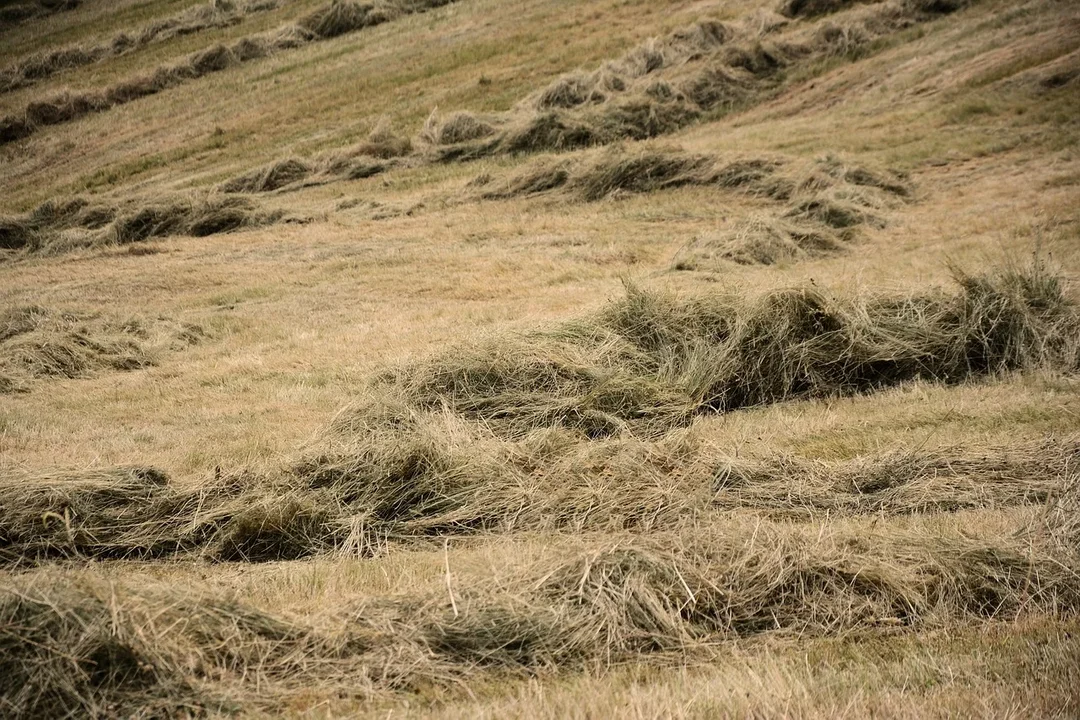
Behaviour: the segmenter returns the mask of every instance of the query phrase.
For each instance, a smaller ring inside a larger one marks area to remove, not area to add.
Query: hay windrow
[[[64,91],[45,99],[29,103],[23,111],[0,119],[0,144],[13,142],[30,136],[43,127],[69,122],[89,114],[108,110],[113,107],[155,94],[216,72],[278,52],[325,40],[393,20],[412,13],[424,12],[447,4],[453,0],[387,0],[374,4],[366,4],[333,0],[330,4],[317,9],[294,25],[288,25],[268,33],[242,38],[230,45],[218,44],[193,53],[173,64],[160,66],[150,73],[132,77],[110,87],[99,90],[82,92]]]
[[[854,55],[878,39],[903,28],[957,10],[961,6],[894,0],[856,8],[830,19],[804,25],[758,12],[733,23],[704,20],[648,41],[591,71],[577,70],[563,76],[519,102],[514,111],[485,117],[481,124],[472,114],[459,112],[451,116],[465,128],[483,128],[476,132],[450,132],[451,126],[440,124],[434,112],[421,135],[432,147],[429,156],[439,162],[463,161],[492,155],[561,151],[628,140],[648,139],[674,132],[696,121],[761,101],[782,88],[791,69],[814,60],[840,54]],[[797,17],[831,14],[853,3],[829,0],[825,2],[791,2],[781,10]]]
[[[410,423],[386,430],[371,419],[365,430],[338,425],[326,447],[310,450],[280,479],[231,474],[200,486],[174,486],[163,473],[152,468],[121,468],[91,472],[0,478],[0,560],[6,565],[36,565],[60,558],[133,559],[199,557],[220,561],[265,562],[333,553],[364,557],[381,551],[388,541],[415,541],[448,534],[544,532],[662,532],[736,513],[794,521],[921,514],[1047,504],[1076,482],[1078,448],[1077,438],[1047,439],[973,451],[954,449],[897,452],[826,463],[787,455],[735,458],[692,433],[675,433],[658,440],[615,438],[590,442],[574,431],[548,430],[513,442],[446,418],[418,415]]]
[[[81,197],[65,201],[48,201],[22,217],[0,217],[0,247],[13,254],[19,252],[57,254],[80,248],[124,245],[173,236],[203,237],[241,229],[268,225],[288,220],[284,212],[263,210],[252,199],[210,193],[178,195],[131,199],[121,204],[93,203]],[[264,176],[255,175],[255,182]]]
[[[214,2],[198,5],[170,16],[153,21],[133,32],[121,31],[107,40],[87,45],[71,45],[38,52],[27,56],[0,71],[0,94],[35,84],[56,74],[123,55],[156,43],[210,29],[226,27],[238,24],[248,15],[270,11],[280,6],[280,0],[255,0],[248,2],[234,3],[228,0]]]
[[[225,193],[252,193],[285,192],[338,180],[357,180],[372,177],[386,172],[392,168],[407,165],[407,159],[403,159],[411,150],[411,142],[383,126],[377,126],[365,141],[347,149],[326,153],[309,160],[294,158],[283,159],[234,178],[220,185],[218,189]]]
[[[81,0],[30,0],[26,2],[5,3],[0,9],[0,32],[7,26],[13,26],[31,20],[74,9],[82,5]]]
[[[774,291],[753,299],[721,294],[682,299],[630,289],[627,298],[586,319],[524,336],[492,338],[374,378],[366,400],[339,415],[326,439],[278,477],[249,483],[239,496],[224,496],[220,503],[198,504],[211,525],[199,525],[174,507],[191,507],[191,495],[167,488],[148,505],[133,505],[126,521],[152,530],[113,529],[83,512],[74,521],[88,523],[84,536],[113,539],[100,547],[75,545],[75,555],[143,556],[163,547],[225,559],[295,558],[347,546],[368,553],[381,537],[422,537],[434,533],[538,529],[655,529],[722,510],[748,510],[785,517],[936,512],[1046,502],[1055,484],[1066,482],[1076,450],[1072,440],[986,452],[981,458],[963,453],[895,455],[838,465],[820,465],[789,457],[736,461],[683,430],[698,416],[793,399],[868,392],[916,379],[953,383],[1001,372],[1042,368],[1074,372],[1080,357],[1080,322],[1058,279],[1041,266],[976,276],[957,274],[957,289],[904,297],[832,298],[812,289]],[[67,511],[34,502],[12,489],[17,528]],[[9,559],[48,557],[55,540],[40,548],[32,533],[4,531],[12,544]],[[4,332],[17,339],[23,327],[16,317]],[[175,529],[203,527],[197,540]],[[19,480],[26,493],[35,483]]]
[[[588,202],[629,194],[649,193],[682,186],[710,187],[772,201],[777,207],[752,214],[723,235],[699,237],[682,250],[673,263],[675,270],[719,271],[731,264],[767,264],[840,254],[862,238],[865,227],[884,228],[889,210],[914,199],[914,188],[905,175],[891,171],[871,168],[829,155],[805,163],[777,157],[724,159],[716,156],[688,153],[680,149],[652,146],[634,151],[616,144],[589,160],[539,160],[507,177],[485,183],[478,192],[469,185],[465,195],[487,200],[524,197],[561,189],[570,197]]]
[[[149,320],[134,317],[123,321],[101,316],[59,311],[39,306],[11,307],[0,314],[0,393],[28,391],[37,380],[84,377],[108,370],[128,371],[154,365],[165,352],[179,349],[201,341],[209,334],[199,325],[176,322],[161,318]]]
[[[683,300],[631,288],[626,298],[592,317],[559,328],[523,336],[492,339],[388,374],[374,385],[407,408],[422,411],[445,408],[457,416],[486,425],[497,434],[515,438],[551,426],[578,428],[598,438],[624,431],[651,437],[685,424],[694,415],[800,398],[870,391],[914,379],[956,383],[986,374],[1043,367],[1072,371],[1078,364],[1078,315],[1057,277],[1038,263],[1030,268],[1008,268],[981,275],[956,274],[956,288],[903,297],[834,298],[813,287],[774,291],[753,299],[719,293]]]
[[[610,666],[624,661],[661,662],[668,651],[707,659],[715,642],[764,634],[814,635],[930,628],[1043,613],[1055,617],[1072,616],[1080,598],[1077,574],[1046,546],[1017,540],[985,540],[952,533],[931,537],[869,530],[861,533],[746,522],[702,527],[646,538],[621,535],[573,540],[560,553],[508,572],[475,574],[448,599],[445,589],[416,597],[365,598],[306,622],[281,617],[193,587],[178,599],[171,588],[145,583],[138,587],[108,581],[95,573],[52,571],[22,576],[0,591],[0,690],[9,709],[19,715],[146,712],[219,711],[246,701],[272,710],[315,679],[345,694],[362,696],[454,682],[494,668],[533,672]]]

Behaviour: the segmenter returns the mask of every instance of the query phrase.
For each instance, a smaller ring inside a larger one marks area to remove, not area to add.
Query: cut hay
[[[77,8],[81,5],[81,0],[33,0],[26,2],[6,3],[0,7],[0,31],[4,25],[15,25],[33,19]]]
[[[451,145],[484,138],[494,134],[495,130],[493,126],[468,112],[456,112],[444,119],[440,118],[436,110],[431,113],[425,123],[420,135],[424,141],[433,145]]]
[[[433,149],[429,156],[440,162],[465,161],[492,155],[562,151],[629,140],[642,140],[669,134],[705,117],[713,119],[720,113],[734,111],[773,96],[788,80],[791,70],[840,53],[854,57],[873,46],[875,41],[905,27],[951,10],[931,3],[892,0],[850,10],[841,21],[808,19],[809,28],[769,12],[750,13],[739,24],[704,20],[646,42],[591,71],[576,69],[521,100],[511,112],[485,117],[483,136],[468,138],[469,133],[448,133],[442,138],[441,127],[434,113],[420,135]],[[843,0],[800,0],[788,3],[785,11],[801,17],[832,13],[853,3]]]
[[[33,565],[60,558],[136,559],[167,556],[185,552],[202,553],[212,547],[229,521],[250,507],[257,494],[254,482],[242,477],[229,477],[194,488],[174,487],[163,472],[147,466],[31,476],[9,472],[0,477],[4,497],[0,504],[0,559],[5,565]],[[244,495],[246,503],[236,501]]]
[[[65,91],[46,99],[29,103],[23,111],[0,119],[0,144],[13,142],[30,136],[43,127],[64,123],[173,88],[185,83],[276,52],[295,48],[396,19],[404,15],[443,6],[453,0],[387,1],[373,5],[334,0],[330,4],[311,13],[297,24],[285,26],[267,34],[242,38],[229,46],[218,44],[190,54],[174,64],[161,66],[149,73],[136,76],[104,89],[78,92]],[[128,41],[121,41],[120,46],[126,46]]]
[[[99,316],[56,311],[38,306],[11,307],[0,314],[0,386],[8,392],[26,390],[34,379],[78,378],[107,370],[133,370],[156,364],[158,356],[165,350],[182,347],[200,341],[206,334],[201,327],[160,319],[150,322],[135,318],[119,321]]]
[[[311,164],[295,158],[289,158],[271,164],[236,178],[225,183],[221,186],[222,191],[228,193],[238,193],[242,192],[253,193],[273,191],[305,179],[314,173],[315,169]]]
[[[409,425],[393,429],[370,426],[362,430],[339,425],[329,434],[323,451],[313,451],[293,468],[298,481],[336,496],[349,511],[367,519],[369,526],[396,538],[465,533],[659,531],[715,517],[721,512],[749,512],[758,517],[811,521],[866,515],[881,517],[1044,504],[1075,476],[1078,445],[1075,438],[1014,444],[977,453],[951,449],[932,452],[897,452],[826,463],[780,454],[735,459],[691,431],[674,432],[654,440],[625,437],[592,438],[576,429],[538,431],[517,439],[498,438],[479,426],[416,412]]]
[[[525,170],[508,178],[496,187],[490,187],[491,178],[482,183],[471,182],[470,186],[486,188],[480,195],[485,199],[505,199],[535,195],[565,186],[570,178],[570,171],[564,162],[533,163]]]
[[[259,694],[255,674],[263,681],[290,685],[290,679],[317,657],[326,672],[335,648],[321,644],[314,631],[221,597],[208,597],[205,592],[176,597],[173,589],[158,585],[137,588],[112,583],[91,573],[52,572],[21,579],[0,591],[0,689],[6,714],[18,717],[183,716],[234,711],[240,700],[253,701]],[[245,677],[256,687],[242,687]]]
[[[651,149],[637,154],[628,154],[620,148],[615,148],[592,165],[575,176],[570,189],[587,201],[596,201],[617,192],[646,193],[701,182],[700,171],[711,163],[711,158],[662,148]]]
[[[145,199],[133,199],[120,206],[95,204],[78,197],[67,201],[47,201],[23,217],[0,218],[0,240],[9,250],[56,254],[80,248],[131,244],[157,238],[176,236],[204,237],[249,227],[257,227],[280,222],[285,216],[279,211],[263,211],[249,198],[223,196],[212,192],[204,194],[167,196]]]
[[[314,681],[343,697],[441,686],[476,677],[488,669],[545,672],[611,667],[624,662],[663,662],[668,652],[707,661],[720,641],[764,635],[833,637],[960,625],[1036,615],[1071,619],[1080,601],[1079,575],[1047,546],[1013,539],[990,541],[949,532],[931,536],[865,529],[862,533],[759,523],[736,522],[643,538],[618,534],[602,539],[563,540],[558,553],[509,572],[473,572],[449,598],[445,588],[412,597],[371,598],[321,612],[314,621],[301,622],[262,611],[196,587],[179,596],[159,583],[127,584],[110,582],[97,573],[53,571],[22,576],[0,592],[0,690],[10,711],[20,715],[76,715],[223,711],[245,701],[271,711],[285,707],[292,693],[308,691]]]
[[[852,6],[858,0],[785,0],[778,9],[780,14],[790,18],[803,17],[812,17],[834,13]]]
[[[683,424],[695,414],[726,411],[791,399],[870,391],[914,379],[955,382],[990,373],[1047,367],[1070,371],[1077,368],[1080,318],[1057,277],[1038,264],[980,275],[956,274],[957,289],[904,297],[833,298],[814,288],[780,289],[752,299],[720,294],[680,300],[631,288],[626,298],[595,316],[561,328],[459,348],[439,358],[391,373],[374,384],[411,412],[443,409],[507,437],[522,437],[534,430],[560,425],[600,436],[627,431],[641,435],[658,435]]]
[[[214,2],[197,5],[174,15],[156,20],[133,32],[119,32],[110,39],[88,45],[71,45],[31,54],[0,71],[0,93],[32,85],[56,74],[123,55],[153,44],[215,28],[227,27],[240,23],[247,15],[269,11],[279,6],[279,0],[260,0],[246,3]]]
[[[679,256],[673,264],[675,270],[715,270],[726,262],[742,265],[769,265],[792,262],[808,258],[826,257],[846,251],[847,242],[832,229],[822,224],[776,217],[768,213],[758,213],[740,222],[730,233],[716,237],[697,238]]]
[[[570,197],[591,202],[628,193],[650,193],[683,186],[714,187],[784,204],[749,216],[723,235],[697,238],[680,252],[672,264],[675,270],[720,271],[730,264],[773,264],[838,254],[862,238],[863,228],[884,228],[888,210],[914,198],[914,188],[906,177],[890,171],[871,168],[828,155],[806,163],[777,158],[740,158],[727,161],[714,156],[688,153],[680,149],[650,146],[634,151],[617,144],[589,161],[541,160],[492,185],[486,183],[480,199],[508,199],[563,189]]]
[[[180,200],[145,205],[128,214],[121,215],[112,225],[113,241],[121,245],[177,235],[204,236],[232,230],[242,227],[263,224],[270,219],[258,216],[250,201],[239,198],[209,198],[201,201]]]
[[[354,148],[353,155],[364,155],[383,160],[402,157],[408,155],[413,149],[412,142],[406,137],[400,136],[393,131],[388,124],[381,122],[372,130],[365,142]]]

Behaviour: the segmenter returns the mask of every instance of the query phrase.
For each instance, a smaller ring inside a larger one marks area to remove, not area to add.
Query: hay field
[[[1076,717],[1080,711],[1080,7],[1066,0],[585,0],[215,0],[19,0],[0,8],[0,717],[674,717]]]

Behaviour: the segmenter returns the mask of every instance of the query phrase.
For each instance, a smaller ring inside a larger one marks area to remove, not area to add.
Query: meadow
[[[1065,0],[586,0],[67,0],[21,0],[0,5],[0,715],[7,717],[1074,717],[1080,709],[1080,8]]]

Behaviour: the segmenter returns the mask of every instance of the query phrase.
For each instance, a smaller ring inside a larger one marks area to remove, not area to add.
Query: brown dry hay
[[[65,201],[47,201],[23,217],[0,217],[0,248],[15,251],[56,254],[79,248],[138,243],[151,239],[173,236],[203,237],[249,227],[256,227],[291,220],[282,211],[263,211],[253,200],[210,192],[181,195],[150,196],[130,199],[120,205],[95,204],[78,197]]]
[[[336,179],[355,180],[375,176],[404,163],[399,159],[411,152],[412,142],[396,134],[386,125],[380,122],[369,135],[366,141],[344,150],[332,151],[310,160],[287,158],[239,176],[220,185],[219,189],[226,193],[261,193],[277,191],[289,191],[330,182]]]
[[[81,5],[81,0],[30,0],[26,2],[5,3],[0,9],[0,32],[7,26],[12,26],[30,20],[77,8]]]
[[[1058,277],[1039,262],[1029,268],[1009,267],[979,275],[956,274],[956,291],[935,289],[916,296],[834,298],[813,287],[778,290],[753,298],[719,292],[686,299],[630,288],[625,299],[588,318],[544,331],[499,337],[458,348],[386,374],[373,383],[373,392],[389,400],[372,406],[372,423],[381,424],[388,409],[394,424],[400,414],[446,410],[466,420],[482,423],[498,435],[513,439],[546,427],[563,426],[600,438],[627,432],[641,436],[657,436],[686,424],[695,414],[727,411],[791,399],[870,391],[918,378],[955,383],[986,374],[1038,367],[1075,371],[1078,360],[1078,316]]]
[[[560,552],[509,573],[489,571],[451,589],[411,597],[365,598],[344,609],[321,613],[314,623],[279,617],[190,586],[179,598],[173,586],[118,584],[91,572],[48,571],[16,577],[0,590],[0,693],[9,712],[24,716],[143,712],[220,711],[243,702],[271,709],[313,680],[352,696],[450,683],[491,668],[529,672],[605,667],[625,661],[664,663],[666,658],[708,657],[711,644],[761,634],[827,635],[913,630],[1035,614],[1072,618],[1080,601],[1080,575],[1050,547],[1023,537],[987,540],[954,533],[931,535],[867,529],[863,532],[768,523],[731,521],[647,538],[624,535],[566,538]]]
[[[172,88],[187,82],[279,51],[288,50],[386,22],[411,13],[422,12],[448,4],[451,0],[385,0],[373,5],[334,0],[330,4],[316,10],[298,22],[264,34],[243,38],[228,46],[220,44],[193,53],[176,63],[159,67],[150,73],[130,78],[110,87],[99,90],[81,92],[63,91],[47,99],[30,102],[23,111],[0,119],[0,145],[28,137],[42,127],[63,123]]]
[[[959,291],[902,298],[831,299],[816,291],[776,291],[752,300],[722,295],[682,299],[630,290],[627,298],[596,315],[555,329],[466,346],[374,378],[366,400],[339,415],[321,448],[313,448],[279,478],[247,479],[236,496],[226,493],[218,503],[200,504],[209,526],[168,507],[192,508],[192,493],[164,485],[145,506],[136,504],[117,528],[90,509],[71,514],[65,495],[33,494],[42,482],[13,478],[4,494],[14,503],[3,512],[8,562],[35,561],[53,554],[139,556],[164,548],[225,558],[272,559],[295,557],[347,546],[365,554],[383,537],[413,537],[445,532],[516,529],[653,528],[723,509],[749,509],[777,515],[912,513],[1045,502],[1054,485],[1070,477],[1074,440],[993,451],[984,456],[912,453],[824,466],[786,457],[738,463],[681,431],[695,416],[797,398],[871,391],[918,378],[954,383],[992,373],[1041,367],[1071,372],[1078,368],[1078,318],[1056,278],[1038,266],[983,276],[958,276]],[[30,530],[45,515],[66,519],[47,537]],[[65,532],[96,539],[64,546]],[[195,539],[176,528],[202,528]]]
[[[647,193],[688,185],[731,190],[784,204],[775,210],[759,212],[739,222],[733,230],[718,237],[699,237],[682,249],[672,264],[676,270],[722,270],[726,263],[765,264],[838,254],[860,238],[863,227],[883,227],[885,210],[913,199],[914,188],[904,174],[874,169],[829,155],[806,163],[780,158],[740,158],[732,160],[709,155],[691,154],[677,148],[650,146],[634,151],[616,144],[589,161],[539,160],[493,184],[490,178],[478,192],[470,182],[464,197],[503,199],[528,196],[563,189],[570,196],[587,202],[628,193]]]
[[[133,317],[123,321],[100,316],[58,311],[38,306],[11,307],[0,314],[0,393],[28,391],[35,379],[83,377],[104,370],[132,370],[155,364],[161,353],[167,350],[177,350],[200,341],[208,335],[199,325],[175,322],[160,318],[150,321]]]
[[[482,136],[475,139],[454,133],[442,134],[434,113],[422,136],[434,146],[428,156],[439,162],[466,160],[497,154],[569,150],[630,139],[641,140],[671,133],[705,116],[712,117],[767,98],[783,85],[791,68],[843,52],[850,55],[870,47],[875,40],[901,29],[958,9],[967,2],[938,3],[915,0],[892,0],[838,14],[843,17],[789,27],[787,21],[750,13],[737,24],[705,20],[648,41],[591,72],[578,70],[563,76],[522,100],[513,111],[484,118]],[[831,5],[848,4],[838,0],[828,0]],[[454,115],[476,122],[472,115]]]
[[[247,15],[269,11],[278,8],[281,0],[254,0],[236,5],[228,0],[219,0],[212,3],[198,5],[167,17],[158,19],[131,33],[122,31],[101,42],[84,45],[77,44],[36,52],[21,59],[0,71],[0,94],[31,85],[62,72],[117,57],[152,44],[214,28],[228,27],[240,23]]]

